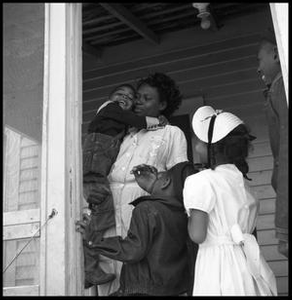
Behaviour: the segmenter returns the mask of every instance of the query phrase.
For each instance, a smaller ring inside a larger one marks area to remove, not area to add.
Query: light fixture
[[[211,25],[210,17],[210,13],[207,8],[210,3],[192,3],[193,7],[199,10],[199,14],[196,16],[199,18],[201,18],[201,28],[204,29],[209,29]]]

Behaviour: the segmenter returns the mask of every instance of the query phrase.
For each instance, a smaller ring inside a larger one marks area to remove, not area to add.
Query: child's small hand
[[[87,240],[88,236],[88,232],[89,228],[90,217],[87,213],[83,213],[82,217],[84,218],[81,220],[77,220],[75,223],[75,229],[76,231],[81,233],[82,235],[83,240]]]
[[[165,126],[169,124],[168,120],[167,119],[164,115],[160,115],[158,118],[159,122],[159,126]]]
[[[157,179],[158,170],[153,166],[148,165],[144,164],[140,164],[142,165],[134,166],[130,173],[134,175],[136,181],[140,187],[149,193],[151,193],[153,189],[153,185]]]

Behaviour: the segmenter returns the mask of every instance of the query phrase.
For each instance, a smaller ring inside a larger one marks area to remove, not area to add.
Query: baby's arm
[[[124,124],[127,125],[134,127],[138,129],[143,129],[154,130],[160,127],[161,126],[165,126],[166,122],[167,121],[165,117],[159,117],[159,118],[147,116],[140,116],[136,115],[133,111],[128,110],[124,110],[116,103],[110,103],[99,112],[99,114],[107,118],[115,120]]]

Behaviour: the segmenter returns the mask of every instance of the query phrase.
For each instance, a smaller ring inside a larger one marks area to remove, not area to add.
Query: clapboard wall
[[[262,93],[263,88],[257,75],[257,52],[259,39],[266,29],[272,25],[270,12],[268,8],[266,11],[227,21],[219,31],[205,31],[199,28],[192,28],[163,37],[160,45],[154,46],[142,41],[116,47],[108,48],[99,60],[84,57],[83,64],[83,119],[82,132],[85,133],[89,122],[94,116],[97,108],[106,100],[109,93],[114,87],[124,82],[135,84],[136,80],[154,71],[165,72],[176,80],[184,96],[184,100],[181,111],[189,111],[189,118],[196,107],[203,104],[230,111],[236,114],[249,125],[253,133],[257,138],[254,143],[254,148],[249,157],[251,185],[260,200],[260,213],[257,225],[259,243],[264,256],[276,275],[279,295],[288,295],[288,262],[286,258],[278,253],[274,222],[275,204],[275,194],[270,184],[272,168],[272,159],[268,136],[266,121],[263,109],[264,99]]]

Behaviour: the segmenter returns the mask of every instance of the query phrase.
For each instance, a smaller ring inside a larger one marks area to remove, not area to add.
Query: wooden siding
[[[126,82],[134,84],[138,77],[144,76],[151,71],[165,72],[173,78],[179,85],[184,96],[184,102],[191,106],[194,98],[193,107],[203,103],[199,99],[203,99],[204,104],[227,110],[236,114],[250,126],[252,132],[257,138],[254,142],[254,148],[249,157],[251,184],[252,188],[260,200],[260,209],[257,227],[259,243],[264,256],[276,275],[279,295],[288,295],[288,260],[277,251],[277,240],[275,236],[274,216],[275,212],[275,193],[270,184],[273,162],[270,148],[267,128],[263,105],[264,99],[262,93],[263,86],[257,75],[257,62],[256,58],[258,45],[261,36],[266,28],[273,26],[268,11],[264,14],[257,14],[230,23],[228,29],[221,29],[215,33],[200,33],[196,36],[191,29],[188,34],[185,30],[179,35],[173,35],[172,43],[170,37],[166,38],[165,44],[155,49],[137,43],[129,44],[128,52],[122,47],[112,48],[109,52],[111,56],[105,56],[104,60],[90,65],[85,63],[85,68],[83,74],[83,121],[82,132],[85,133],[89,122],[93,117],[97,108],[106,100],[109,93],[116,85]],[[121,52],[124,51],[124,60]],[[191,40],[198,37],[195,41]]]
[[[8,127],[5,127],[4,166],[4,201],[3,244],[3,261],[4,267],[8,266],[12,261],[17,253],[21,250],[28,241],[34,234],[36,239],[32,241],[9,267],[3,277],[4,286],[9,288],[4,290],[4,294],[10,295],[14,292],[13,286],[25,286],[37,284],[39,279],[38,273],[39,267],[39,233],[35,235],[40,226],[40,211],[39,207],[40,191],[39,187],[40,175],[40,154],[41,148],[39,143]],[[24,289],[16,289],[19,293],[27,290],[36,293],[35,287],[27,287]]]

